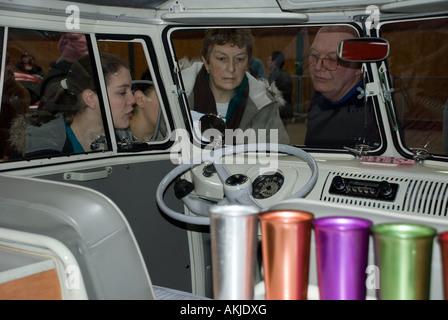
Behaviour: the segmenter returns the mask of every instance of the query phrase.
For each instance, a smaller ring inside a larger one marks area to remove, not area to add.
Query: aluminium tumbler
[[[445,300],[448,300],[448,231],[447,231],[440,233],[438,236],[439,244],[440,242],[442,264],[444,291],[444,296]]]
[[[371,221],[366,219],[353,217],[335,216],[313,219],[313,224],[315,237],[317,270],[320,300],[364,300],[366,297],[366,270],[368,262],[368,256]]]
[[[254,298],[254,288],[256,261],[256,256],[258,240],[257,234],[258,230],[258,220],[257,216],[259,208],[250,206],[236,205],[216,205],[209,208],[210,216],[210,224],[213,278],[213,285],[214,299],[221,300],[250,300]]]
[[[432,251],[434,238],[437,232],[434,228],[425,225],[405,223],[385,223],[372,226],[375,255],[375,262],[379,272],[379,288],[377,291],[377,298],[383,300],[424,300],[429,299]]]
[[[310,250],[310,241],[312,229],[312,220],[315,216],[311,213],[297,210],[277,210],[273,211],[260,212],[259,216],[261,231],[261,241],[265,288],[265,296],[267,300],[307,300],[309,270]]]

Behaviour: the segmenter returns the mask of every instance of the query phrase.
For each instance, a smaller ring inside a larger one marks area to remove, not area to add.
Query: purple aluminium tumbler
[[[314,219],[313,224],[315,233],[317,269],[320,299],[325,300],[364,300],[366,297],[366,271],[368,260],[368,253],[371,222],[372,221],[360,218],[336,216]]]

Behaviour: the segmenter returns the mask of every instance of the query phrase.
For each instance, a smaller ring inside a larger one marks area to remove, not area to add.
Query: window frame
[[[118,154],[131,154],[137,152],[160,150],[168,150],[174,142],[170,140],[170,134],[168,134],[174,130],[174,124],[167,97],[164,93],[166,92],[159,68],[154,46],[149,36],[145,35],[121,34],[114,34],[96,33],[95,36],[96,47],[98,47],[98,41],[112,41],[136,43],[141,43],[149,69],[153,78],[154,85],[159,99],[160,109],[167,125],[167,136],[164,140],[147,142],[148,147],[141,150],[133,151],[116,149]],[[112,145],[117,148],[117,142],[114,134],[113,137]],[[100,56],[99,49],[98,50],[97,55]],[[107,120],[113,123],[111,118]]]
[[[192,143],[203,148],[207,147],[208,142],[200,139],[194,132],[193,119],[189,111],[189,108],[186,88],[179,70],[179,75],[175,74],[179,67],[179,62],[184,57],[178,57],[172,38],[173,33],[180,30],[197,31],[203,31],[212,28],[248,28],[254,30],[283,28],[295,29],[302,29],[317,28],[326,25],[325,23],[314,23],[312,24],[296,24],[274,25],[251,25],[247,26],[243,25],[226,25],[226,27],[214,25],[192,25],[170,26],[165,29],[163,34],[163,38],[166,49],[170,54],[169,62],[172,70],[174,70],[173,75],[175,83],[179,83],[178,91],[182,93],[179,100],[190,137]],[[387,148],[388,141],[385,132],[385,125],[383,121],[380,104],[382,104],[378,96],[372,96],[371,99],[381,138],[381,144],[375,149],[369,152],[370,155],[379,155],[384,153]],[[351,152],[343,149],[320,149],[312,147],[308,147],[298,144],[293,145],[302,148],[306,151],[316,153],[346,153]],[[380,62],[374,62],[372,63],[364,63],[363,67],[366,71],[367,77],[374,78],[373,66]],[[334,25],[348,25],[355,28],[359,32],[363,32],[360,26],[355,23],[343,23],[335,22]],[[197,55],[200,56],[200,50],[198,50]],[[306,55],[304,50],[302,58]]]
[[[390,130],[393,142],[396,149],[399,153],[405,157],[413,157],[420,149],[429,158],[433,160],[448,162],[448,154],[437,153],[428,151],[423,151],[426,146],[411,146],[410,140],[406,141],[406,128],[402,127],[401,129],[400,126],[396,132],[391,128]],[[435,15],[427,17],[416,17],[401,19],[391,19],[379,22],[376,31],[380,37],[383,37],[390,42],[384,35],[384,26],[390,26],[399,24],[414,23],[418,23],[423,30],[426,30],[425,26],[422,27],[422,23],[430,23],[445,20],[445,25],[448,26],[448,15],[443,13],[440,15]],[[398,108],[399,106],[396,95],[398,94],[397,90],[397,85],[393,85],[394,81],[391,77],[401,77],[401,75],[393,74],[393,70],[391,70],[390,61],[392,55],[393,58],[393,50],[391,49],[388,57],[386,61],[387,73],[388,77],[387,81],[392,84],[391,86],[394,90],[392,93],[392,102],[394,114],[398,121],[402,120],[400,117]],[[445,71],[446,77],[448,80],[448,71]],[[390,44],[393,49],[393,42]],[[389,28],[389,33],[393,28]],[[410,61],[414,64],[416,61]],[[448,93],[446,99],[448,100]],[[430,143],[433,141],[427,141]],[[443,135],[443,130],[441,134]]]

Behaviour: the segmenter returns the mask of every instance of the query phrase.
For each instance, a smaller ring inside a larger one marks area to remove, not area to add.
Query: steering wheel
[[[311,177],[304,186],[286,199],[300,198],[308,194],[317,182],[318,172],[317,163],[311,155],[299,148],[280,144],[241,144],[243,145],[229,146],[221,149],[213,150],[208,154],[204,154],[192,159],[189,163],[184,163],[179,165],[171,171],[163,178],[158,187],[156,193],[156,200],[159,207],[165,214],[176,220],[190,224],[203,225],[210,225],[210,217],[190,216],[170,209],[165,203],[163,199],[163,195],[170,184],[178,177],[190,169],[207,161],[212,162],[220,179],[224,186],[224,193],[227,199],[231,204],[250,205],[262,208],[258,202],[252,197],[252,185],[249,179],[243,174],[231,174],[225,166],[221,163],[221,159],[225,156],[244,152],[255,151],[269,151],[289,154],[297,157],[305,161],[311,169]]]

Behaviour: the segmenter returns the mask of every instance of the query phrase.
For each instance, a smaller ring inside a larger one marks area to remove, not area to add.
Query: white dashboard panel
[[[325,158],[316,156],[316,161],[318,165],[318,177],[316,185],[306,197],[308,199],[351,206],[385,210],[399,214],[405,213],[410,216],[432,216],[448,220],[448,175],[445,168],[432,166],[428,163],[403,164],[365,163],[355,157]],[[261,175],[278,170],[284,177],[284,181],[279,191],[270,197],[263,199],[257,199],[262,207],[269,207],[289,197],[305,185],[311,176],[311,170],[307,163],[297,157],[286,155],[279,155],[276,165],[255,163],[243,158],[228,160],[223,162],[232,174],[245,174],[253,182]],[[217,175],[213,174],[209,177],[203,176],[203,171],[206,164],[202,164],[192,169],[192,180],[195,186],[195,191],[201,196],[223,199],[223,186]],[[359,185],[360,192],[334,192],[334,177]],[[390,198],[375,196],[380,183],[394,186],[394,196]],[[362,194],[368,191],[372,194]]]

